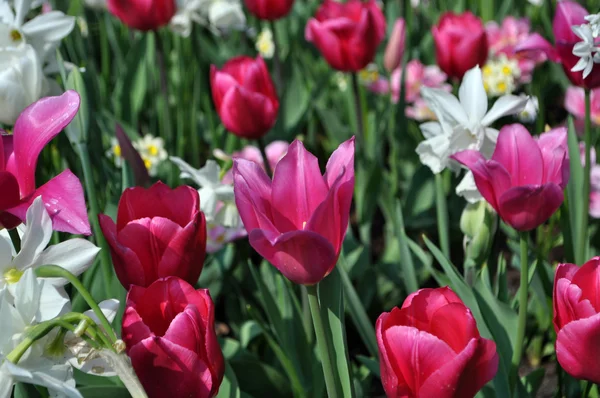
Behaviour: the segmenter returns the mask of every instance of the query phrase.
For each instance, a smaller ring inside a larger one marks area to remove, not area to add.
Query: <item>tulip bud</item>
[[[177,4],[176,0],[149,0],[141,1],[119,0],[107,0],[107,5],[109,12],[118,18],[124,23],[132,28],[144,31],[155,30],[169,23],[169,22],[176,12]]]
[[[471,261],[474,266],[479,267],[486,261],[488,254],[493,242],[493,238],[497,228],[497,217],[496,213],[490,205],[482,200],[475,203],[468,203],[463,212],[460,219],[460,228],[465,236],[463,241],[466,259]]]
[[[394,70],[400,66],[405,48],[405,22],[403,18],[396,19],[396,21],[385,50],[384,57],[384,65],[387,71],[391,73]]]
[[[87,143],[89,127],[89,107],[86,87],[81,73],[78,68],[73,68],[69,74],[64,88],[76,91],[79,95],[80,99],[80,105],[79,110],[72,122],[66,126],[65,131],[70,142],[76,148],[78,144]]]
[[[294,0],[243,0],[250,13],[260,19],[272,21],[286,16],[290,11],[294,3]]]

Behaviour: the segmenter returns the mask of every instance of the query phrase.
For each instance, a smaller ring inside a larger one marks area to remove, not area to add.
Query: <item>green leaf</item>
[[[239,388],[237,378],[235,373],[229,363],[226,360],[225,365],[225,374],[217,395],[217,398],[241,398],[241,392]]]
[[[80,107],[72,122],[65,127],[65,132],[72,145],[75,146],[80,143],[86,143],[88,138],[89,128],[89,120],[90,114],[89,103],[85,83],[82,75],[78,68],[75,67],[69,74],[64,88],[76,91],[80,97]]]
[[[356,359],[366,367],[371,373],[379,378],[381,377],[380,374],[380,365],[378,361],[376,359],[367,357],[362,355],[357,355]]]
[[[240,389],[256,397],[290,397],[292,394],[289,381],[277,370],[273,367],[257,360],[239,359],[230,360],[230,364],[235,373],[238,383]]]
[[[103,398],[107,397],[116,398],[130,398],[131,396],[129,392],[125,387],[113,386],[86,386],[77,388],[84,398]]]
[[[262,333],[262,329],[255,320],[249,320],[244,323],[241,328],[240,336],[240,340],[242,347],[247,348],[248,345],[254,338]]]
[[[293,130],[303,117],[307,110],[311,100],[311,96],[304,80],[304,75],[297,64],[293,64],[292,67],[291,79],[287,81],[286,86],[284,102],[284,111],[283,109],[285,123],[284,128],[286,132]]]
[[[568,128],[568,139],[570,170],[570,176],[566,191],[568,199],[568,206],[571,236],[564,236],[565,248],[569,249],[573,252],[567,254],[567,260],[570,257],[578,264],[582,264],[586,259],[574,258],[573,255],[569,256],[568,254],[574,254],[573,249],[578,241],[578,233],[581,229],[582,219],[582,211],[581,207],[583,202],[580,198],[583,187],[583,169],[580,158],[580,153],[578,140],[576,135],[572,117],[569,117]]]

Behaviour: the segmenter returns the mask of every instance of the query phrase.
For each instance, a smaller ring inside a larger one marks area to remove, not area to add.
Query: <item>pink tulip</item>
[[[21,113],[14,126],[13,135],[0,134],[0,227],[13,228],[26,219],[27,210],[36,197],[41,196],[51,218],[54,230],[77,234],[91,235],[91,233],[82,186],[78,178],[68,169],[37,189],[35,183],[35,175],[37,160],[43,148],[70,123],[79,109],[80,97],[75,91],[69,90],[60,96],[43,98],[29,106]]]
[[[403,18],[398,18],[395,23],[387,44],[384,55],[384,67],[390,72],[399,67],[401,63],[405,48],[405,38],[406,34],[405,29],[405,22]]]
[[[446,83],[447,79],[447,75],[436,65],[425,66],[417,59],[409,61],[406,66],[405,89],[405,99],[407,103],[412,103],[420,98],[420,91],[422,87],[439,88],[448,92],[452,92],[452,86]],[[392,99],[395,103],[399,100],[401,85],[401,80],[402,68],[395,69],[391,76],[391,81]]]
[[[283,275],[295,283],[309,285],[316,284],[331,272],[337,261],[348,225],[350,208],[354,187],[354,137],[339,146],[328,161],[325,174],[321,175],[317,158],[306,150],[300,141],[296,140],[291,144],[286,155],[278,162],[272,182],[258,164],[242,159],[235,159],[233,168],[235,200],[245,227],[249,234],[249,241],[256,251],[281,271]]]
[[[391,398],[405,397],[472,398],[485,384],[492,380],[498,369],[499,359],[494,342],[481,337],[478,331],[476,322],[471,312],[449,287],[433,289],[421,289],[407,297],[402,307],[381,314],[376,323],[376,334],[381,361],[380,366],[382,383],[387,396]]]
[[[564,106],[569,113],[573,115],[576,119],[578,130],[583,130],[583,123],[585,119],[585,94],[584,89],[580,87],[570,86],[567,90],[565,95]],[[600,88],[591,90],[590,96],[591,104],[591,122],[597,126],[600,126]]]
[[[594,68],[588,77],[584,79],[582,71],[574,72],[570,71],[578,61],[580,59],[572,53],[574,45],[582,40],[572,31],[572,25],[579,25],[587,23],[584,18],[589,14],[586,9],[576,2],[572,1],[559,1],[557,5],[553,23],[553,31],[555,43],[554,47],[540,35],[536,33],[533,34],[516,46],[515,51],[518,52],[542,51],[547,55],[550,60],[561,63],[565,73],[573,85],[590,89],[595,88],[600,86],[600,68]]]
[[[590,191],[589,215],[594,218],[600,218],[600,165],[596,164],[596,151],[592,146],[590,153],[591,157],[590,182],[591,193]],[[585,143],[580,141],[580,157],[582,166],[585,166]]]
[[[486,24],[486,31],[491,55],[495,56],[504,55],[509,59],[516,59],[521,73],[519,79],[521,83],[527,83],[531,81],[533,71],[536,65],[545,61],[547,58],[543,51],[535,51],[516,53],[515,48],[519,43],[529,39],[531,35],[530,31],[531,25],[528,19],[524,18],[519,19],[512,16],[507,16],[499,26],[495,21],[491,21]]]
[[[564,370],[574,377],[600,383],[600,346],[598,342],[600,338],[600,289],[597,281],[600,280],[600,257],[595,257],[580,267],[574,264],[559,264],[556,270],[554,282],[553,301],[554,317],[553,321],[555,330],[557,334],[556,347],[557,359]]]
[[[221,151],[219,152],[218,157],[225,160],[240,158],[255,162],[264,170],[265,168],[264,161],[262,155],[257,147],[250,145],[243,147],[241,151],[234,152],[230,157]],[[278,140],[266,145],[265,150],[271,170],[274,170],[277,164],[286,153],[290,144],[285,141]],[[221,181],[226,184],[233,184],[233,174],[232,170],[228,170]]]
[[[545,222],[560,206],[564,199],[563,191],[569,179],[569,169],[566,128],[557,128],[541,135],[538,139],[534,139],[522,125],[514,124],[503,127],[500,131],[496,148],[490,160],[486,160],[480,152],[472,150],[462,151],[450,157],[468,167],[473,173],[478,190],[507,224],[520,231],[525,231],[533,229]]]

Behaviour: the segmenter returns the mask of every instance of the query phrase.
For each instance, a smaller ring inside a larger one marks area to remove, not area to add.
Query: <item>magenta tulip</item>
[[[256,16],[257,18],[271,21],[279,19],[287,15],[291,10],[295,0],[243,0],[250,13]]]
[[[571,70],[580,59],[573,54],[573,46],[582,40],[572,31],[572,26],[579,25],[587,23],[585,17],[589,14],[587,10],[577,2],[571,1],[559,1],[556,7],[556,11],[553,22],[553,31],[555,43],[554,47],[540,35],[536,33],[529,36],[529,38],[516,46],[515,51],[519,52],[540,51],[544,51],[550,60],[561,63],[565,73],[573,85],[590,89],[600,87],[600,69],[595,67],[587,78],[584,79],[581,71],[573,72]]]
[[[80,97],[75,91],[70,90],[60,96],[43,98],[26,108],[17,119],[12,136],[0,131],[0,228],[12,228],[25,221],[27,210],[37,196],[41,196],[51,218],[54,230],[77,234],[91,235],[82,185],[78,178],[68,169],[37,189],[35,175],[37,160],[43,148],[70,123],[79,109]]]
[[[471,398],[487,383],[492,380],[498,369],[499,359],[494,342],[481,337],[478,331],[476,322],[471,312],[449,287],[433,289],[421,289],[407,297],[402,307],[381,314],[376,323],[376,337],[379,346],[381,378],[385,392],[389,398],[406,397]]]
[[[156,30],[161,27],[168,24],[177,11],[177,0],[107,0],[107,7],[109,11],[127,25],[132,28],[144,31],[152,30]]]
[[[321,175],[317,158],[306,150],[301,142],[296,140],[290,145],[287,152],[276,166],[272,182],[258,163],[242,159],[234,159],[233,171],[235,200],[251,244],[257,252],[279,269],[285,277],[298,284],[312,285],[317,283],[332,271],[337,261],[348,225],[350,208],[354,187],[354,137],[339,146],[328,161],[325,174]]]
[[[150,398],[178,397],[201,398],[215,397],[224,376],[224,359],[215,333],[214,314],[214,304],[207,289],[195,289],[190,284],[176,277],[168,277],[156,281],[147,288],[133,286],[129,289],[126,307],[122,323],[122,335],[132,366]]]
[[[556,270],[553,295],[554,327],[557,334],[556,347],[556,353],[558,361],[565,371],[576,378],[588,380],[594,383],[600,383],[600,344],[600,290],[600,257],[595,257],[580,267],[573,264],[559,264]]]
[[[499,133],[497,145],[491,159],[487,160],[480,152],[472,150],[462,151],[450,157],[468,167],[473,173],[478,190],[507,224],[520,231],[526,231],[536,228],[547,220],[560,206],[564,199],[563,191],[569,179],[569,169],[566,128],[555,129],[543,134],[536,141],[522,125],[514,124],[502,128]]]

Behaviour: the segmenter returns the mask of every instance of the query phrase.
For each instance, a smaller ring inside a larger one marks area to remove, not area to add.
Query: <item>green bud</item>
[[[466,261],[478,267],[482,265],[486,260],[492,245],[498,222],[496,213],[493,209],[486,201],[483,200],[476,203],[469,203],[463,211],[460,221],[460,227],[465,236],[463,241]]]
[[[76,66],[70,72],[65,83],[65,88],[76,91],[80,97],[80,107],[73,121],[65,127],[65,132],[69,140],[74,147],[81,143],[87,143],[89,127],[89,106],[85,84],[82,74]]]

